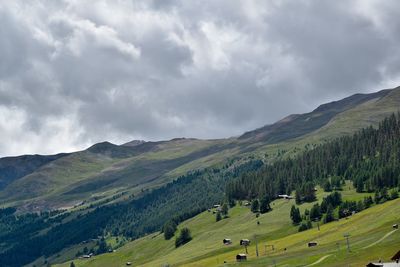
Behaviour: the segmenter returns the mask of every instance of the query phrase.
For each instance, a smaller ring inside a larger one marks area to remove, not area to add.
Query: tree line
[[[350,136],[345,136],[317,146],[313,150],[307,151],[293,158],[285,159],[266,165],[259,170],[242,174],[240,177],[229,182],[226,187],[226,194],[229,199],[260,199],[266,197],[272,199],[276,198],[279,194],[289,194],[296,189],[296,203],[315,201],[314,187],[319,184],[328,191],[340,188],[341,184],[344,180],[352,180],[358,192],[373,192],[399,186],[400,176],[400,114],[392,115],[380,122],[378,128],[368,127]]]

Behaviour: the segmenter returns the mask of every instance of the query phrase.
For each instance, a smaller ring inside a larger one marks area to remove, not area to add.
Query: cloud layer
[[[290,113],[307,112],[323,102],[343,97],[356,92],[364,92],[396,86],[400,79],[400,1],[357,0],[349,1],[281,1],[230,0],[188,1],[169,0],[137,1],[42,0],[30,1],[17,0],[0,2],[0,139],[0,156],[28,153],[50,153],[81,149],[95,142],[108,140],[119,143],[133,139],[157,140],[178,137],[216,138],[232,136],[274,121]]]

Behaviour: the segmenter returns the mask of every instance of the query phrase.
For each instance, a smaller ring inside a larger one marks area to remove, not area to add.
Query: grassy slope
[[[89,260],[74,260],[75,266],[124,266],[126,261],[132,261],[135,266],[160,266],[167,263],[177,266],[224,266],[224,260],[231,265],[236,265],[234,260],[236,254],[245,250],[237,244],[241,238],[248,238],[252,240],[252,244],[249,248],[249,261],[239,265],[248,266],[267,266],[275,263],[279,266],[304,266],[314,262],[326,255],[331,255],[318,266],[343,266],[349,262],[354,266],[359,266],[366,263],[370,260],[387,259],[396,252],[400,243],[400,232],[395,232],[382,241],[368,248],[363,248],[380,239],[391,230],[391,225],[399,220],[400,208],[400,199],[383,204],[375,206],[346,219],[324,225],[319,232],[315,227],[308,231],[297,233],[297,227],[292,226],[288,214],[293,201],[278,200],[273,202],[273,211],[256,218],[247,207],[238,206],[230,210],[230,218],[215,223],[215,216],[211,213],[205,212],[181,224],[178,228],[187,227],[192,230],[193,240],[179,249],[174,249],[174,240],[165,241],[162,235],[155,233],[127,244],[114,253],[97,256]],[[344,199],[362,199],[366,194],[356,194],[353,189],[347,186],[343,194]],[[343,235],[346,231],[351,233],[351,253],[346,253]],[[260,258],[256,259],[255,252],[254,237],[255,233],[259,242]],[[264,256],[264,244],[272,244],[276,247],[274,252],[268,250],[268,257]],[[234,243],[231,247],[222,245],[222,238],[231,238]],[[314,248],[310,248],[306,245],[308,241],[316,241],[320,244]],[[301,210],[308,208],[313,204],[309,203],[301,205]],[[318,192],[319,200],[327,193]],[[68,263],[59,266],[70,266]],[[257,220],[261,222],[257,225]],[[282,248],[287,248],[286,252]]]
[[[132,193],[138,193],[144,188],[150,188],[168,182],[173,176],[166,173],[189,162],[219,151],[221,147],[230,141],[222,140],[205,140],[185,139],[183,140],[175,140],[160,144],[157,150],[126,158],[113,158],[105,155],[92,153],[86,151],[71,154],[44,166],[35,172],[15,181],[0,193],[0,198],[5,204],[6,200],[9,205],[25,205],[27,210],[44,207],[51,202],[52,207],[71,206],[83,199],[97,198],[106,198],[124,189]],[[175,172],[174,175],[183,174],[183,172]]]
[[[125,158],[113,158],[108,155],[104,155],[85,152],[79,152],[60,159],[44,166],[35,172],[16,181],[0,192],[0,200],[8,205],[24,205],[26,209],[30,210],[71,206],[83,200],[90,202],[108,198],[122,192],[138,194],[144,189],[158,187],[191,170],[200,169],[222,163],[230,158],[246,157],[252,155],[269,160],[293,155],[305,149],[308,144],[316,144],[346,134],[350,134],[359,129],[372,124],[376,126],[379,121],[389,114],[398,111],[400,100],[400,89],[395,89],[382,98],[378,97],[336,115],[325,126],[298,138],[279,143],[272,144],[248,139],[225,139],[213,140],[179,139],[158,143],[157,148],[137,155]],[[315,113],[311,112],[300,116],[305,124],[310,123],[309,117],[319,116],[325,108],[319,108]],[[303,121],[297,121],[293,127]],[[288,126],[291,132],[296,131]],[[334,104],[328,104],[329,108]]]
[[[370,126],[377,127],[380,121],[391,114],[396,113],[400,111],[400,87],[391,91],[389,94],[382,98],[375,98],[353,108],[338,114],[326,125],[302,137],[275,144],[266,144],[258,143],[259,147],[256,149],[255,154],[263,155],[267,152],[270,158],[274,158],[278,156],[279,152],[285,151],[284,156],[290,156],[295,154],[304,149],[307,145],[314,144],[318,144],[345,135],[349,135],[360,129]]]

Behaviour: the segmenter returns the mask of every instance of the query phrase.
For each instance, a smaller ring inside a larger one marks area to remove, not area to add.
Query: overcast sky
[[[78,150],[103,140],[120,143],[135,139],[156,140],[178,137],[214,138],[233,136],[275,121],[291,113],[304,113],[316,108],[319,104],[360,92],[369,92],[400,85],[400,0],[321,1],[210,0],[198,1],[178,0],[129,1],[51,0],[17,1],[0,0],[0,156],[15,155],[27,153],[49,153]]]

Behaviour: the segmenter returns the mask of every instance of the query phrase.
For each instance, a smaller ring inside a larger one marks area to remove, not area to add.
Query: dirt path
[[[385,239],[396,231],[398,230],[396,229],[394,230],[393,230],[390,232],[389,232],[383,236],[383,237],[376,241],[365,247],[362,248],[365,249],[375,245],[379,243]]]
[[[331,256],[331,254],[327,254],[329,255],[326,255],[320,258],[320,259],[313,263],[308,265],[306,265],[306,267],[311,266],[312,266],[316,265],[320,263],[330,256]]]

